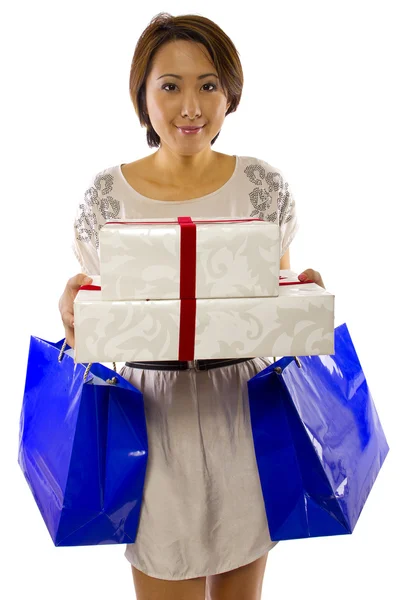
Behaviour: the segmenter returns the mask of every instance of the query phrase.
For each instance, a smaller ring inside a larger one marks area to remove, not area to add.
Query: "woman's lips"
[[[185,135],[196,134],[200,132],[204,127],[204,126],[199,128],[193,129],[187,129],[178,127],[177,129],[183,134]]]

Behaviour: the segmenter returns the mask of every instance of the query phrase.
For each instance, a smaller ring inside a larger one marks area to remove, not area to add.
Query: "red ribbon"
[[[314,281],[307,279],[308,280],[299,281],[301,280],[296,281],[284,282],[279,282],[279,286],[291,285],[306,284],[311,283],[315,283]],[[285,278],[286,280],[286,277],[281,277],[280,275],[280,279]]]
[[[181,301],[180,320],[178,360],[194,360],[195,342],[196,298],[196,225],[190,217],[178,217],[178,221],[180,226],[180,297]]]
[[[101,290],[101,286],[92,285],[88,284],[90,285],[84,285],[79,288],[79,292],[81,290]]]
[[[178,224],[180,219],[186,219],[191,217],[177,217],[179,218],[169,221],[118,221],[120,220],[112,221],[107,221],[104,225],[112,224],[135,225],[148,225],[146,224],[155,225]],[[220,224],[229,223],[246,222],[259,221],[263,221],[263,219],[257,218],[245,218],[241,219],[225,219],[223,220],[219,219],[199,220],[195,220],[191,222],[198,224],[199,223],[203,224],[216,223]]]
[[[280,281],[279,286],[291,285],[295,285],[311,283],[315,283],[315,282],[311,280],[299,281],[301,280],[297,281],[285,282],[281,282]],[[101,290],[101,286],[89,285],[84,285],[79,288],[79,290],[94,290],[98,291]],[[151,299],[146,299],[146,301],[150,300]]]
[[[306,279],[306,281],[283,281],[278,284],[280,285],[300,285],[304,283],[316,283],[311,279]],[[80,290],[101,290],[101,287],[98,285],[81,285]],[[287,277],[283,277],[281,274],[278,279],[287,279]],[[151,299],[147,298],[146,302]]]

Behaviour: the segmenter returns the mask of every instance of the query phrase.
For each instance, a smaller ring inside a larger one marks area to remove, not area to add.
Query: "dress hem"
[[[227,568],[225,567],[221,570],[215,571],[210,573],[210,572],[199,574],[193,574],[188,576],[182,577],[171,577],[166,578],[147,571],[133,563],[128,557],[125,551],[124,555],[130,564],[148,576],[160,579],[173,581],[180,580],[184,580],[221,574],[231,570],[233,570],[251,563],[259,558],[269,551],[279,543],[278,541],[273,541],[260,553],[258,552],[255,556],[243,563],[238,564]]]

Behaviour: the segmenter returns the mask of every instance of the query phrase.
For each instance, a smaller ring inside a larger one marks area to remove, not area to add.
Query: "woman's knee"
[[[206,600],[261,600],[262,587],[268,553],[250,563],[230,571],[207,577],[206,588]]]
[[[205,600],[206,588],[206,577],[202,577],[184,580],[166,580],[152,577],[135,568],[132,564],[131,566],[137,600]]]

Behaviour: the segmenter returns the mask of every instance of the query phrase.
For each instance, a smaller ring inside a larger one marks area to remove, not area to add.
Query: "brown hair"
[[[151,69],[153,56],[162,44],[180,39],[201,43],[207,48],[220,79],[222,88],[230,105],[225,115],[235,111],[240,101],[244,81],[242,68],[238,53],[233,43],[223,30],[212,21],[204,17],[192,14],[173,17],[168,13],[158,13],[151,21],[140,37],[136,45],[131,65],[129,84],[130,96],[141,125],[147,128],[147,142],[150,147],[160,147],[160,138],[152,126],[146,110],[145,93],[145,86],[147,75]],[[215,142],[220,132],[211,140],[211,146]]]

